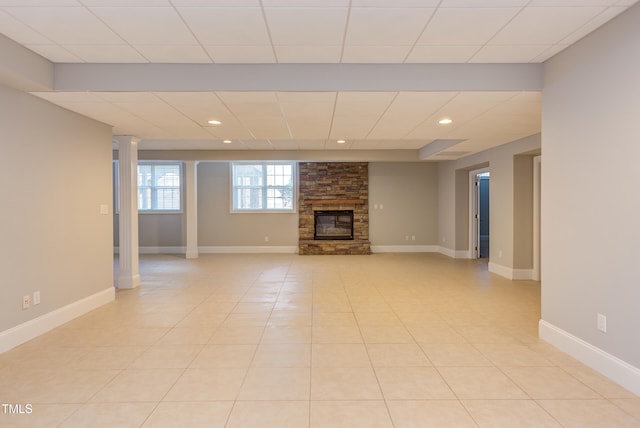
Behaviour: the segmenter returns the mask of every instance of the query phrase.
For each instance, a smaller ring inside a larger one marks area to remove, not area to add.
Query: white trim
[[[0,353],[4,352],[28,341],[93,310],[103,305],[115,300],[115,287],[110,287],[104,290],[38,317],[4,331],[0,332]]]
[[[440,247],[433,245],[371,245],[371,251],[375,253],[409,253],[438,252],[440,251]]]
[[[489,272],[499,275],[511,280],[534,280],[534,274],[533,269],[515,269],[500,265],[493,262],[488,262],[488,268]]]
[[[468,250],[454,250],[446,247],[441,246],[437,247],[437,252],[438,252],[446,256],[457,259],[469,259],[473,258]]]
[[[297,246],[209,246],[205,247],[199,247],[200,254],[243,254],[243,253],[250,254],[270,254],[274,253],[283,254],[295,254],[299,251]]]
[[[539,320],[539,337],[564,352],[568,354],[622,386],[637,395],[640,395],[640,369],[563,330],[543,320]]]
[[[493,262],[489,262],[488,264],[488,268],[489,272],[502,276],[509,279],[514,279],[513,276],[514,274],[512,269],[508,267],[497,264]]]
[[[146,246],[144,247],[138,247],[138,254],[186,254],[186,247],[182,246]],[[119,254],[119,247],[114,247],[114,254]]]

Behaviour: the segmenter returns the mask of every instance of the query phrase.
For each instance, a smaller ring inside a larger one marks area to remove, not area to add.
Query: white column
[[[185,168],[186,216],[186,259],[194,259],[199,257],[198,242],[197,208],[197,166],[198,162],[194,161],[187,161],[185,164]]]
[[[132,137],[114,137],[118,141],[119,165],[119,194],[120,198],[119,221],[119,264],[120,270],[117,283],[120,289],[139,287],[140,283],[138,249],[138,217],[137,184],[138,140]]]

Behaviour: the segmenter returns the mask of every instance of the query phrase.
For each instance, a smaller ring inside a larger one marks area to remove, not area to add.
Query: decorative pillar
[[[185,161],[185,167],[186,217],[186,259],[194,259],[199,257],[198,240],[197,211],[197,161]]]
[[[119,163],[119,193],[120,197],[119,222],[119,264],[120,270],[117,283],[119,288],[124,289],[136,288],[140,285],[138,246],[138,202],[137,179],[138,145],[139,140],[133,137],[128,136],[124,137],[115,137],[118,143]]]

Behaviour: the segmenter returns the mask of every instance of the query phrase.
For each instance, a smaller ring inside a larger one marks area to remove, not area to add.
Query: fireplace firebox
[[[353,223],[353,210],[333,210],[329,211],[325,210],[314,211],[314,240],[354,240]]]

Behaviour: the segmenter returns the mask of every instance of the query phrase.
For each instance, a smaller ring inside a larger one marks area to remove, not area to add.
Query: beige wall
[[[370,240],[372,245],[425,245],[432,246],[438,244],[438,185],[437,164],[428,162],[416,163],[387,163],[375,162],[369,164],[369,178],[370,182],[369,199],[370,229]],[[415,240],[411,240],[411,236],[415,236]],[[405,240],[408,235],[410,240]]]
[[[636,5],[545,64],[545,87],[543,95],[542,138],[542,316],[544,321],[636,367],[636,392],[640,391],[638,329],[640,325],[640,193],[638,185],[638,162],[640,158],[640,103],[640,5]],[[606,334],[596,330],[597,313],[607,316],[608,329]]]
[[[0,86],[0,137],[2,148],[0,159],[0,200],[2,204],[0,227],[0,269],[1,275],[0,296],[0,331],[16,326],[102,291],[113,286],[111,148],[111,131],[110,127],[67,111],[24,93]],[[21,302],[22,295],[31,295],[35,291],[41,291],[41,304],[22,311]],[[100,215],[100,204],[108,205],[110,214]]]
[[[490,262],[501,268],[511,270],[524,267],[532,268],[532,238],[522,239],[528,227],[532,229],[532,214],[527,214],[526,218],[516,218],[520,211],[533,209],[529,202],[523,206],[520,199],[532,196],[533,172],[529,167],[522,169],[522,165],[516,159],[517,155],[531,153],[540,150],[540,135],[535,135],[505,145],[454,161],[440,163],[438,167],[439,225],[439,242],[447,254],[460,256],[468,254],[469,230],[469,171],[489,167],[491,175],[490,187]],[[527,185],[532,187],[526,194],[520,193]]]
[[[297,213],[230,213],[230,164],[226,162],[200,162],[198,166],[197,189],[199,246],[298,246],[298,220]],[[265,236],[269,236],[269,242],[265,242]]]

